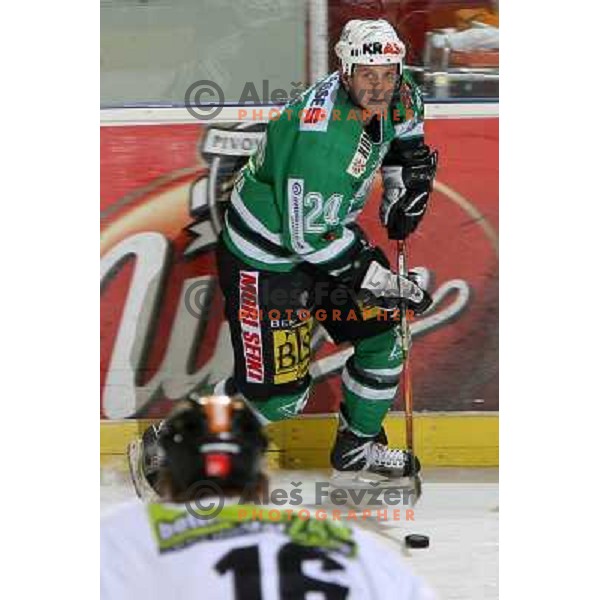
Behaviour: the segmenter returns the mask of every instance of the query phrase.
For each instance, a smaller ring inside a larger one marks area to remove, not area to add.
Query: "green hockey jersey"
[[[336,71],[309,88],[296,100],[285,106],[277,120],[270,120],[257,150],[237,176],[225,220],[223,239],[230,251],[250,265],[262,270],[275,271],[289,271],[302,260],[311,263],[334,275],[343,269],[359,242],[355,229],[350,226],[363,210],[376,174],[394,138],[413,141],[424,135],[423,124],[424,111],[420,92],[411,78],[405,74],[398,96],[390,106],[385,117],[376,120],[376,135],[367,133],[360,117],[361,110],[352,101],[342,84]]]

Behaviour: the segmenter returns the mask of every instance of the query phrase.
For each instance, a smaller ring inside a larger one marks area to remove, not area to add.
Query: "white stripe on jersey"
[[[368,387],[354,379],[345,367],[342,373],[342,381],[346,388],[357,395],[367,400],[389,400],[394,398],[398,385],[383,389],[377,389]]]
[[[231,240],[240,251],[248,257],[261,262],[269,264],[293,264],[296,262],[295,257],[285,258],[278,257],[270,253],[259,248],[239,235],[231,226],[226,215],[227,233]]]
[[[274,243],[279,246],[283,247],[282,237],[281,234],[272,232],[263,225],[247,208],[244,204],[240,195],[234,187],[231,196],[231,204],[242,218],[247,226],[261,236]]]
[[[307,261],[314,264],[319,264],[334,259],[348,249],[356,241],[356,234],[351,230],[344,228],[342,237],[326,246],[326,247],[314,252],[302,255],[302,258]]]

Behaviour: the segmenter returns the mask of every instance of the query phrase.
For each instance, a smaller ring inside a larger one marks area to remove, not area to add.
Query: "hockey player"
[[[270,121],[260,147],[237,176],[217,249],[217,263],[235,359],[234,376],[219,385],[216,393],[240,394],[265,424],[299,415],[307,402],[310,386],[311,335],[316,322],[322,325],[336,344],[349,342],[355,347],[342,372],[343,400],[339,415],[339,430],[330,456],[333,470],[375,478],[413,475],[420,465],[401,448],[389,448],[382,423],[394,400],[404,360],[398,323],[394,311],[402,301],[417,314],[427,310],[432,299],[412,278],[397,277],[381,249],[371,244],[356,223],[380,166],[385,190],[379,209],[383,235],[402,241],[416,229],[425,213],[436,170],[437,153],[424,144],[423,105],[419,91],[403,66],[405,48],[392,26],[385,20],[352,20],[347,23],[335,48],[341,66],[284,108],[279,119]],[[130,448],[130,461],[140,489],[156,469],[152,446],[156,431],[150,430]]]
[[[311,331],[315,321],[323,325],[335,343],[351,342],[355,348],[342,373],[343,397],[338,435],[330,459],[336,471],[366,471],[402,477],[418,466],[403,450],[389,448],[381,423],[393,403],[403,364],[398,325],[390,312],[385,320],[369,307],[395,309],[403,301],[418,315],[432,304],[429,295],[411,278],[398,278],[380,248],[370,244],[355,222],[364,207],[376,173],[381,166],[385,191],[380,208],[381,222],[390,239],[403,240],[416,229],[425,212],[437,165],[437,153],[424,144],[423,105],[419,91],[403,67],[405,48],[392,26],[385,20],[353,20],[347,23],[335,48],[341,67],[284,109],[279,119],[269,123],[262,144],[241,172],[235,184],[217,252],[219,274],[235,356],[235,373],[226,386],[227,393],[241,392],[266,424],[300,414],[308,398]],[[314,319],[301,318],[308,312]]]
[[[394,554],[372,534],[334,521],[317,520],[291,511],[270,511],[274,507],[240,504],[240,497],[250,490],[257,490],[266,480],[260,468],[266,444],[259,423],[244,402],[226,397],[207,397],[195,402],[182,400],[159,430],[158,443],[164,458],[158,473],[157,486],[165,501],[145,504],[137,501],[123,505],[101,520],[101,599],[108,600],[264,599],[269,600],[313,597],[370,600],[432,600],[434,596],[424,583],[412,574],[399,556]],[[210,487],[216,491],[214,496],[206,497],[200,493]]]

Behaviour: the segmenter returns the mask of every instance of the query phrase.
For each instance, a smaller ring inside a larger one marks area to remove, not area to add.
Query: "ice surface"
[[[414,522],[369,519],[359,524],[378,534],[388,544],[395,547],[416,572],[429,582],[444,600],[494,600],[498,598],[498,469],[437,469],[424,471],[423,496],[414,509]],[[302,497],[306,508],[315,509],[315,483],[329,481],[328,472],[316,471],[277,471],[271,477],[270,487],[271,493],[277,488],[293,490],[292,482],[302,482]],[[101,512],[105,512],[119,503],[134,497],[135,493],[125,473],[119,469],[105,468],[101,470]],[[430,538],[430,547],[426,549],[405,549],[403,539],[407,533],[427,534]],[[320,507],[330,513],[336,507],[345,515],[352,506],[336,506],[325,504]],[[364,510],[371,507],[362,505],[357,509]],[[402,516],[406,507],[400,506]]]

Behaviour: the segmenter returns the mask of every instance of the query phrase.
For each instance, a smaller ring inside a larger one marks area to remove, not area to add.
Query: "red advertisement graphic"
[[[114,126],[101,128],[101,418],[162,417],[173,402],[194,390],[207,391],[233,369],[228,327],[223,314],[223,302],[217,283],[213,250],[221,214],[237,170],[258,145],[264,125],[254,123],[216,123],[209,126],[193,125]],[[412,323],[415,410],[498,410],[498,119],[457,119],[427,121],[428,143],[440,150],[440,167],[431,206],[418,232],[409,241],[409,263],[422,271],[436,303],[430,312]],[[306,412],[335,412],[341,398],[340,371],[352,348],[334,346],[319,334],[312,370],[314,384]],[[396,261],[394,244],[387,241],[377,218],[381,184],[377,180],[360,222],[372,240],[384,248],[393,265]],[[400,398],[394,408],[403,409]]]

